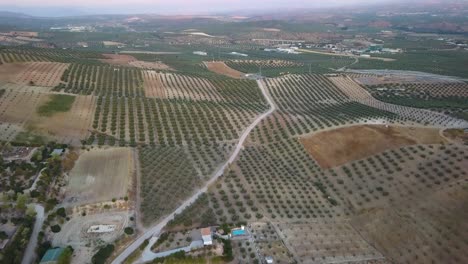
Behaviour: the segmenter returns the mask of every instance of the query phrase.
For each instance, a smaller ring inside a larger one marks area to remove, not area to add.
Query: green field
[[[48,117],[61,112],[69,112],[75,100],[75,96],[56,94],[53,95],[51,95],[50,101],[49,101],[43,105],[39,106],[38,110],[37,110],[39,115]]]

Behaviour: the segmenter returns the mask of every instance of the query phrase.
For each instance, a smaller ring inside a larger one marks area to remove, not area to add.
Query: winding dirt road
[[[199,198],[203,193],[207,192],[209,186],[213,184],[223,173],[228,166],[235,161],[242,149],[244,143],[250,133],[260,122],[271,114],[276,110],[276,106],[271,98],[262,81],[258,80],[257,82],[259,87],[270,106],[269,110],[258,117],[244,130],[234,151],[226,162],[220,167],[214,173],[210,180],[206,182],[204,186],[188,199],[173,212],[157,224],[149,228],[141,235],[117,257],[113,260],[112,264],[120,264],[137,249],[145,240],[155,236],[159,236],[162,230],[176,215],[181,213]]]

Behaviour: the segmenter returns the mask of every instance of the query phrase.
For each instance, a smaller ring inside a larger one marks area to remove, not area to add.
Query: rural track
[[[112,264],[119,264],[124,262],[126,258],[130,256],[133,252],[137,250],[144,241],[160,234],[162,230],[176,215],[181,213],[198,199],[203,193],[207,192],[209,186],[213,184],[224,172],[227,167],[236,160],[242,149],[245,141],[250,133],[260,122],[271,114],[277,109],[273,101],[261,80],[257,80],[257,83],[262,93],[270,106],[270,109],[256,118],[243,132],[235,149],[228,160],[220,167],[214,173],[211,179],[205,183],[205,185],[199,189],[189,198],[185,201],[174,211],[157,224],[149,228],[141,235],[117,257],[112,262]]]
[[[21,264],[27,264],[34,263],[34,262],[36,255],[35,249],[36,249],[38,241],[38,237],[39,233],[42,229],[42,226],[44,222],[45,216],[44,212],[44,208],[43,206],[38,204],[34,204],[34,208],[36,213],[36,222],[35,220],[33,231],[29,239],[29,241],[22,260]]]

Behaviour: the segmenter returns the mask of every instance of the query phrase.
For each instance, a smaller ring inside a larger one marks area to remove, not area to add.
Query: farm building
[[[40,262],[40,264],[52,264],[57,263],[60,257],[64,251],[66,249],[62,248],[55,248],[53,249],[49,249],[42,258]]]
[[[61,156],[64,152],[66,150],[62,149],[54,149],[51,154],[51,156]]]
[[[205,246],[207,245],[211,245],[213,244],[211,228],[209,227],[205,228],[202,228],[200,231],[202,235],[203,242]]]

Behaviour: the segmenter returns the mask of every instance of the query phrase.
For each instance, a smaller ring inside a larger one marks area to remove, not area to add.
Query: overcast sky
[[[17,0],[13,1],[9,0],[0,0],[0,8],[9,9],[17,7],[21,8],[42,7],[40,8],[51,7],[64,7],[71,8],[93,13],[100,9],[104,13],[113,13],[117,12],[122,13],[169,13],[173,14],[204,13],[208,13],[216,11],[241,10],[252,10],[282,8],[301,8],[320,7],[341,6],[359,4],[373,4],[392,1],[390,0],[258,0],[254,1],[250,0],[67,0]]]

